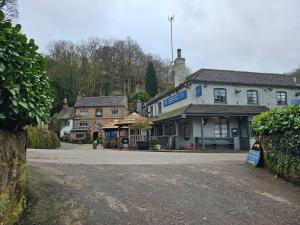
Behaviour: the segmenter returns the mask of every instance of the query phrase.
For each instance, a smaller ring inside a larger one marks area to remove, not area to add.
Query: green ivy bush
[[[26,127],[27,137],[27,146],[28,148],[37,149],[54,149],[59,147],[60,146],[60,142],[58,137],[55,132],[34,127],[30,126],[28,126]]]
[[[53,95],[48,78],[45,71],[46,65],[45,59],[41,54],[37,52],[38,48],[33,39],[28,40],[26,36],[20,32],[21,26],[18,24],[14,26],[10,21],[5,21],[3,13],[0,9],[0,127],[14,131],[21,130],[24,126],[29,124],[33,125],[46,123],[49,117],[49,112],[53,99]]]
[[[293,105],[274,109],[254,117],[252,121],[252,129],[255,135],[259,136],[265,151],[264,152],[264,164],[272,171],[293,182],[300,183],[300,105]]]

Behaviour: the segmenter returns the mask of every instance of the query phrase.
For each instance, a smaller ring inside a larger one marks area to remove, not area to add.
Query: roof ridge
[[[201,70],[212,71],[221,71],[232,72],[247,73],[254,74],[269,75],[281,75],[285,76],[289,74],[282,73],[278,73],[262,72],[247,71],[239,70],[233,70],[219,69],[203,68]],[[197,73],[199,71],[201,71],[199,70],[194,73]]]

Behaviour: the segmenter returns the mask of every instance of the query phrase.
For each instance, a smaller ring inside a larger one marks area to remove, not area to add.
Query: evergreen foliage
[[[28,126],[26,127],[27,137],[27,146],[28,148],[37,149],[54,149],[59,147],[60,146],[60,142],[58,137],[55,133],[55,132],[47,130],[44,130],[40,128],[30,127],[32,126]]]
[[[145,79],[145,90],[151,97],[155,97],[158,93],[158,88],[156,72],[154,66],[155,65],[151,62],[149,62],[146,70]]]
[[[31,124],[33,125],[46,123],[49,117],[49,110],[51,109],[52,97],[52,93],[49,81],[45,71],[46,66],[46,62],[43,56],[37,52],[38,47],[35,44],[33,39],[28,40],[24,34],[20,33],[21,27],[19,24],[13,26],[11,22],[4,19],[4,14],[0,9],[0,127],[12,130],[20,130],[26,125]]]
[[[252,128],[255,134],[259,136],[264,149],[264,164],[273,172],[280,175],[285,178],[296,183],[300,183],[300,112],[300,105],[293,105],[274,109],[254,117],[252,121]]]
[[[134,93],[129,96],[129,110],[132,112],[136,111],[136,109],[137,101],[139,100],[143,103],[145,103],[151,99],[151,98],[147,92],[145,91],[139,91]]]

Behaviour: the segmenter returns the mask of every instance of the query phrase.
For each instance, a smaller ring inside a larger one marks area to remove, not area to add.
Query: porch
[[[252,116],[257,114],[261,111],[264,111],[268,108],[260,106],[241,106],[207,105],[189,105],[180,110],[176,109],[175,114],[168,112],[168,118],[163,115],[152,119],[154,126],[151,133],[153,137],[158,137],[163,148],[169,148],[171,146],[175,149],[204,150],[248,150],[250,147],[250,142],[251,136],[250,125]],[[170,137],[172,137],[172,144],[170,146]]]

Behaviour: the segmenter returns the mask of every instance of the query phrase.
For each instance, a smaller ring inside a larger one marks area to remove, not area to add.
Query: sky
[[[33,38],[40,47],[41,52],[46,53],[50,42],[58,40],[69,40],[76,43],[92,37],[124,39],[128,36],[137,41],[143,50],[147,53],[158,55],[163,59],[171,59],[170,34],[170,24],[167,17],[175,14],[175,21],[173,25],[173,31],[174,53],[178,47],[182,49],[182,56],[186,58],[186,65],[193,71],[203,68],[282,73],[289,72],[300,66],[300,0],[19,0],[19,17],[17,22],[22,25],[22,32],[26,33],[28,37]]]

